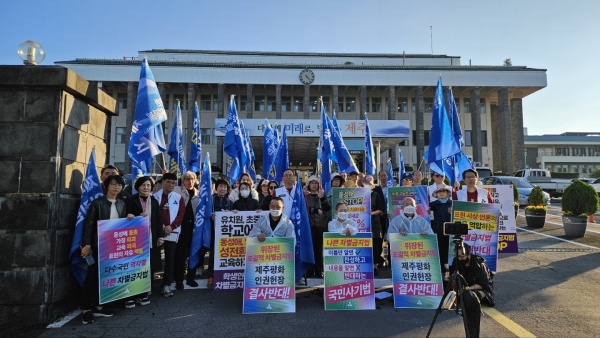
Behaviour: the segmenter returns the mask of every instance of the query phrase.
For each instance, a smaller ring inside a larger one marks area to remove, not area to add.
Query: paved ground
[[[166,299],[157,295],[151,297],[152,305],[129,310],[115,307],[116,315],[112,318],[98,318],[94,324],[82,325],[80,315],[59,328],[28,332],[28,336],[39,335],[43,337],[96,337],[141,335],[146,336],[220,336],[243,337],[266,336],[281,337],[425,337],[434,314],[433,310],[394,309],[391,299],[379,300],[375,311],[324,311],[322,293],[318,288],[297,289],[297,310],[296,314],[245,315],[241,314],[242,300],[239,293],[213,293],[206,289],[178,291],[173,298]],[[513,337],[517,336],[560,337],[596,337],[600,331],[597,297],[600,292],[600,227],[591,224],[585,237],[576,239],[563,236],[559,217],[550,216],[543,230],[525,228],[522,212],[518,219],[518,237],[520,249],[519,254],[505,254],[500,256],[499,269],[495,279],[497,306],[493,309],[484,309],[481,337]],[[438,319],[431,337],[462,337],[464,333],[461,318],[452,312],[445,312]],[[389,278],[389,269],[380,272],[380,279]],[[556,211],[553,204],[551,214]]]

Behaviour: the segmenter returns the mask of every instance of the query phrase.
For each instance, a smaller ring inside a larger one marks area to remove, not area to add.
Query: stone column
[[[397,111],[397,103],[395,95],[395,86],[389,86],[388,89],[388,120],[394,120],[395,118],[395,114]]]
[[[510,100],[510,119],[512,123],[511,129],[512,131],[512,140],[514,152],[513,153],[514,163],[513,172],[520,169],[525,168],[525,154],[523,126],[522,98],[514,98]],[[512,175],[512,172],[508,173]]]
[[[253,112],[254,100],[253,98],[254,94],[253,85],[248,84],[250,85],[247,85],[247,101],[246,108],[247,116],[248,120],[253,118]]]
[[[189,82],[188,87],[187,112],[187,124],[186,122],[187,134],[185,139],[184,150],[185,154],[189,154],[189,148],[191,143],[193,127],[193,115],[195,106],[196,98],[196,93],[195,84]],[[184,114],[182,111],[182,115]],[[200,137],[200,135],[197,136]]]
[[[282,85],[278,84],[275,89],[276,89],[276,119],[281,119],[282,117],[282,108],[281,110],[282,104],[282,100],[281,95]]]
[[[365,117],[364,117],[367,110],[367,99],[366,86],[360,86],[360,92],[359,96],[360,102],[360,110],[359,119],[363,121]]]
[[[470,108],[471,120],[471,142],[473,153],[473,161],[483,163],[482,156],[482,142],[481,121],[480,98],[480,89],[477,87],[471,90],[471,98]]]
[[[310,119],[310,85],[304,85],[304,91],[303,110],[304,115],[303,118],[306,119]]]
[[[135,88],[134,82],[127,82],[127,104],[126,127],[126,150],[128,146],[131,135],[131,127],[133,123],[137,96],[137,88]],[[127,150],[125,152],[125,167],[123,173],[126,174],[131,174],[131,160],[127,153]]]
[[[423,86],[418,86],[415,92],[415,98],[417,103],[416,116],[416,136],[417,152],[416,150],[417,158],[417,167],[424,155],[424,119],[424,109]]]
[[[218,84],[217,91],[217,103],[218,107],[217,116],[219,118],[224,118],[225,116],[224,110],[225,104],[225,85],[221,83],[222,84]],[[217,155],[216,162],[211,161],[212,163],[216,163],[219,167],[223,163],[222,158],[223,160],[223,149],[224,137],[217,137],[217,144],[216,153]],[[214,134],[215,129],[211,130]],[[222,168],[223,172],[226,168]]]
[[[505,152],[502,148],[499,113],[497,105],[490,105],[491,115],[491,126],[494,126],[490,130],[492,138],[492,155],[493,165],[491,168],[493,172],[498,171],[502,171],[502,166],[501,162],[502,160],[502,156]]]
[[[48,323],[78,307],[81,287],[72,275],[69,254],[77,219],[82,190],[91,150],[95,149],[96,166],[93,170],[99,170],[105,163],[110,137],[108,120],[115,117],[115,100],[97,87],[90,86],[86,80],[67,68],[50,66],[0,66],[0,97],[2,116],[0,127],[0,164],[6,178],[0,181],[0,328],[11,325]],[[5,332],[4,337],[12,336]]]
[[[504,173],[512,174],[513,163],[512,158],[511,126],[510,117],[508,93],[508,88],[504,87],[498,91],[499,108],[499,125],[501,132],[501,141],[503,153],[502,152],[501,168]]]
[[[334,112],[339,113],[339,87],[337,86],[332,86],[332,106]]]

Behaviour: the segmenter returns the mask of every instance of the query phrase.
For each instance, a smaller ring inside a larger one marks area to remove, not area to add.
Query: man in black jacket
[[[471,254],[470,246],[466,243],[462,243],[463,247],[459,249],[450,268],[451,274],[456,268],[465,281],[463,296],[464,304],[470,337],[475,338],[479,337],[481,309],[481,303],[490,306],[494,306],[494,292],[491,277],[484,258],[478,255]]]
[[[323,234],[326,228],[327,224],[324,214],[332,209],[323,193],[320,186],[319,178],[313,175],[309,177],[307,182],[308,192],[305,196],[306,200],[307,208],[309,215],[310,226],[314,252],[315,266],[308,271],[307,276],[314,276],[319,278],[323,278]]]

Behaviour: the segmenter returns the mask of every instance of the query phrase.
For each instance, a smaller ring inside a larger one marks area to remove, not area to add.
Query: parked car
[[[598,179],[592,178],[576,178],[578,179],[574,179],[570,181],[573,182],[577,180],[583,181],[584,182],[588,184],[592,184]]]
[[[552,178],[549,170],[543,169],[521,169],[514,173],[514,177],[521,177],[525,179],[532,184],[541,187],[544,191],[548,193],[553,197],[561,197],[563,193],[565,188],[571,184],[571,179],[558,179]]]
[[[523,178],[519,177],[501,176],[492,176],[482,179],[483,185],[510,185],[512,181],[516,185],[519,195],[518,202],[520,206],[526,206],[529,204],[528,201],[529,196],[534,186],[529,182]],[[544,204],[548,204],[550,200],[550,195],[546,192],[544,192]]]

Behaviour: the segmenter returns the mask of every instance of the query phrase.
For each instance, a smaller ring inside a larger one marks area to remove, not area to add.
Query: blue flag
[[[200,171],[201,157],[201,139],[200,137],[201,133],[199,113],[198,106],[195,102],[195,107],[193,115],[193,124],[190,151],[189,166],[189,170],[196,173]]]
[[[276,150],[275,145],[275,135],[273,129],[265,118],[264,126],[263,149],[263,165],[262,176],[267,179],[269,176],[269,171],[272,164],[275,158],[275,154]]]
[[[398,151],[398,156],[399,180],[400,181],[404,175],[405,171],[405,169],[402,151],[400,148]]]
[[[328,116],[326,115],[324,106],[321,100],[322,109],[321,107],[321,127],[318,156],[318,159],[321,164],[321,184],[324,190],[325,196],[329,192],[331,183],[331,160],[330,158],[333,154],[333,146],[331,140],[331,130],[329,129]]]
[[[255,157],[250,138],[248,134],[242,121],[240,121],[240,125],[243,136],[244,146],[248,162],[244,166],[244,172],[248,172],[255,183],[256,181],[256,175],[254,163],[255,161]]]
[[[152,163],[152,157],[146,159],[141,162],[136,162],[132,160],[132,186],[135,181],[136,178],[149,175],[150,170]]]
[[[274,163],[274,168],[276,173],[275,176],[275,181],[280,182],[282,181],[283,174],[284,170],[289,167],[289,156],[288,151],[287,136],[286,129],[284,128],[282,136]]]
[[[248,163],[247,153],[244,144],[243,134],[241,129],[236,106],[233,94],[230,98],[224,143],[224,152],[233,159],[233,163],[229,172],[228,171],[228,176],[233,183],[238,179],[242,172],[244,165]],[[235,163],[237,158],[237,164]]]
[[[457,144],[462,148],[465,144],[463,138],[460,122],[458,115],[458,111],[455,100],[454,101],[453,93],[451,88],[449,88],[449,97],[450,121],[453,133],[453,134],[456,139]]]
[[[338,169],[340,172],[344,172],[359,171],[356,166],[353,159],[343,141],[341,136],[333,125],[329,125],[329,129],[331,130],[332,134],[331,138],[333,143],[335,156],[337,160]]]
[[[183,147],[183,139],[182,124],[181,111],[179,101],[176,107],[176,113],[170,139],[169,147],[167,152],[170,157],[169,167],[169,171],[176,174],[178,179],[181,179],[181,177],[186,171],[186,165],[184,152]]]
[[[454,169],[454,157],[457,155],[453,155],[444,159],[428,164],[428,165],[431,170],[443,176],[447,177],[450,181],[453,186],[455,174]]]
[[[333,127],[337,132],[340,136],[341,138],[341,131],[339,127],[336,115],[334,110],[333,114],[332,121]]]
[[[202,172],[198,195],[199,197],[195,217],[195,228],[192,237],[192,242],[190,250],[189,262],[189,266],[193,268],[197,266],[203,259],[201,256],[202,248],[210,249],[211,233],[211,220],[213,211],[212,202],[211,164],[208,152],[205,157]]]
[[[393,168],[391,160],[391,158],[388,162],[387,172],[388,178],[387,187],[394,187],[395,185],[393,174]],[[399,180],[401,179],[400,177]]]
[[[166,147],[161,123],[167,120],[167,116],[152,73],[146,58],[143,58],[141,66],[140,77],[137,97],[134,118],[128,150],[128,154],[133,162],[142,162],[145,160],[165,151]]]
[[[370,130],[367,114],[365,114],[365,148],[366,154],[365,172],[369,175],[375,175],[376,171],[376,163],[373,145]]]
[[[455,182],[459,182],[462,178],[462,173],[468,169],[475,169],[472,162],[471,162],[463,151],[460,152],[460,153],[454,156],[454,178],[451,183],[453,187]]]
[[[428,149],[428,155],[427,159],[428,163],[433,163],[456,154],[460,152],[460,148],[453,133],[445,107],[443,103],[443,98],[441,77],[440,77],[437,84],[436,93],[434,99],[432,122],[430,134],[430,143]]]
[[[293,199],[293,201],[290,216],[290,220],[294,225],[296,237],[295,258],[295,274],[296,282],[300,280],[308,269],[314,265],[315,261],[310,226],[301,180],[299,176],[298,177]]]
[[[85,221],[89,207],[93,200],[104,195],[96,167],[94,149],[92,149],[86,171],[85,179],[83,182],[82,193],[77,216],[73,239],[70,250],[71,271],[80,285],[83,285],[87,271],[88,265],[85,259],[81,257],[81,247]]]

